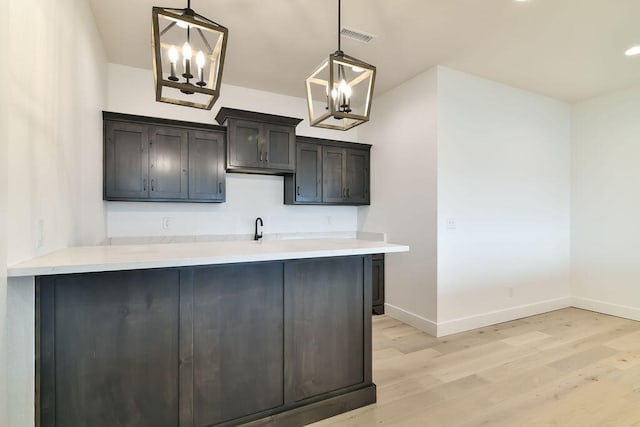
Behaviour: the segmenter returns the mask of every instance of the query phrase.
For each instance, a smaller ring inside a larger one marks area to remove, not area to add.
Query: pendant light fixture
[[[190,6],[192,0],[188,0],[187,8],[183,9],[152,7],[152,50],[156,95],[156,101],[210,110],[219,97],[228,33],[226,28],[196,13]]]
[[[341,49],[341,0],[338,0],[338,50],[332,54],[306,79],[307,100],[311,126],[341,130],[348,130],[369,120],[376,71],[376,67],[345,54]]]

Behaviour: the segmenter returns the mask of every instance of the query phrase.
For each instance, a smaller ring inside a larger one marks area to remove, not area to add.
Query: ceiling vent
[[[376,36],[361,31],[346,27],[342,27],[340,35],[346,38],[357,41],[363,43],[368,43],[372,41]]]

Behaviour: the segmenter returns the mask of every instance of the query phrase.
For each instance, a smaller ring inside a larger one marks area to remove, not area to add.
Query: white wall
[[[445,68],[439,68],[438,79],[438,331],[441,335],[512,319],[569,305],[570,287],[569,269],[570,244],[569,231],[570,209],[570,108],[567,104],[517,89]]]
[[[65,246],[97,243],[105,238],[105,208],[101,199],[102,129],[101,112],[106,100],[106,59],[88,2],[84,0],[62,0],[54,2],[39,0],[9,0],[5,9],[8,15],[8,38],[3,38],[5,45],[2,82],[8,81],[7,93],[2,95],[6,109],[1,112],[6,119],[6,133],[2,134],[3,153],[0,157],[0,171],[9,178],[6,185],[0,179],[0,240],[6,247],[0,250],[0,323],[8,322],[6,361],[9,375],[0,374],[0,388],[9,390],[7,407],[0,406],[0,412],[9,426],[26,427],[33,425],[34,403],[34,281],[10,280],[5,288],[6,266]],[[0,358],[4,372],[4,353],[0,344]],[[37,238],[40,223],[42,231],[42,240]]]
[[[371,156],[371,206],[360,208],[359,217],[359,226],[362,231],[386,232],[389,241],[410,245],[410,252],[387,256],[385,264],[386,313],[434,334],[437,319],[436,304],[436,166],[437,70],[434,68],[375,98],[372,107],[371,121],[360,129],[361,140],[373,144]]]
[[[7,257],[7,231],[8,227],[7,218],[8,166],[8,138],[7,120],[8,78],[7,67],[1,66],[0,71],[0,426],[5,427],[8,422],[8,401],[7,368],[7,279],[6,275]],[[8,16],[5,12],[0,19],[0,40],[9,40],[8,21]]]
[[[227,175],[227,202],[222,204],[140,203],[111,202],[107,204],[109,237],[216,234],[221,235],[248,235],[253,233],[255,217],[261,216],[265,221],[264,233],[325,233],[357,231],[357,207],[313,206],[284,206],[283,201],[283,178],[274,176],[231,174]],[[357,140],[357,129],[345,132],[338,132],[324,129],[312,128],[308,125],[308,116],[305,99],[227,85],[221,87],[221,96],[211,111],[193,109],[155,102],[152,71],[113,64],[109,64],[107,111],[216,124],[214,118],[221,106],[301,118],[305,120],[295,129],[298,135],[353,141]],[[162,218],[170,218],[170,229],[162,229]]]
[[[18,66],[9,67],[8,123],[9,189],[9,264],[59,248],[79,244],[91,244],[102,240],[105,234],[104,205],[101,199],[102,180],[101,176],[102,138],[101,111],[106,95],[106,62],[104,53],[87,0],[64,0],[53,2],[38,0],[10,1],[9,28],[12,42],[7,43],[6,60]],[[41,224],[43,232],[41,245],[37,245],[37,230]]]
[[[640,251],[638,247],[640,240],[640,228],[637,224],[640,213],[640,121],[637,116],[640,109],[640,86],[577,104],[573,109],[572,164],[572,287],[575,306],[633,319],[640,320]]]

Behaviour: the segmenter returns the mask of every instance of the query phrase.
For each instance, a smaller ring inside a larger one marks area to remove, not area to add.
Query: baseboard
[[[384,303],[385,310],[385,314],[404,323],[423,331],[431,335],[436,336],[437,332],[437,324],[434,322],[428,319],[400,308],[388,303]]]
[[[571,297],[557,298],[559,299],[547,300],[539,302],[476,315],[437,323],[437,336],[439,337],[453,334],[522,318],[552,311],[573,306]]]
[[[434,336],[440,337],[527,317],[569,307],[573,307],[633,320],[640,321],[640,308],[615,304],[607,302],[585,298],[575,297],[564,297],[505,309],[437,323],[411,312],[385,302],[385,311],[387,315]]]
[[[572,297],[572,306],[578,308],[592,311],[600,313],[633,320],[640,321],[640,308],[616,304],[598,300],[588,299],[590,298]]]

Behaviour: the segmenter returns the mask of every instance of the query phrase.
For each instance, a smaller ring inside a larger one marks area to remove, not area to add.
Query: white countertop
[[[265,261],[373,254],[380,253],[408,252],[408,246],[366,240],[346,239],[300,239],[294,240],[242,241],[129,245],[74,247],[64,249],[8,267],[8,277],[17,277],[109,271],[188,266],[224,264]]]

